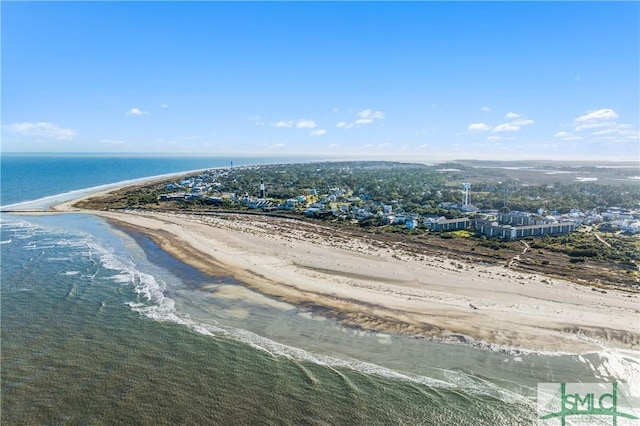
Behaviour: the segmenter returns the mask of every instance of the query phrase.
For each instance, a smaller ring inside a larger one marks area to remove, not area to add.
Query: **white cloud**
[[[285,147],[286,145],[283,143],[278,143],[270,145],[270,148],[275,149],[280,149]]]
[[[609,141],[615,143],[622,143],[637,142],[640,137],[640,133],[635,132],[634,134],[624,137],[619,136],[621,135],[601,136],[591,138],[595,141]]]
[[[519,131],[520,127],[517,126],[509,123],[503,123],[493,128],[492,132],[494,133],[505,132],[512,132]]]
[[[340,111],[340,109],[338,108],[333,108],[332,112],[334,112],[335,113]]]
[[[366,109],[356,114],[360,119],[383,119],[385,114],[381,111],[374,111],[370,109]]]
[[[578,123],[583,122],[587,122],[605,120],[610,120],[617,119],[618,115],[615,111],[611,109],[604,108],[597,110],[588,112],[588,113],[579,117],[574,120]]]
[[[490,110],[490,108],[486,106],[484,106],[480,108],[480,111],[483,112],[489,112]]]
[[[482,132],[490,130],[491,128],[490,126],[484,123],[473,123],[468,126],[467,131],[470,132]]]
[[[318,129],[320,130],[315,130],[310,133],[311,136],[321,136],[325,134],[326,134],[326,130],[322,129]]]
[[[497,141],[503,139],[499,136],[489,136],[488,135],[487,140],[492,141]]]
[[[296,127],[299,128],[313,128],[317,127],[317,125],[314,120],[301,119],[296,123]]]
[[[574,135],[574,134],[564,131],[560,131],[553,135],[554,138],[558,138],[562,140],[563,141],[573,141],[585,139],[583,137]]]
[[[100,142],[107,144],[116,144],[114,145],[124,144],[125,142],[121,140],[105,139],[104,139]]]
[[[282,128],[292,128],[295,122],[293,120],[289,120],[285,121],[286,120],[282,120],[275,123],[275,127]]]
[[[578,125],[575,127],[575,131],[580,131],[599,128],[608,127],[616,127],[617,123],[614,121],[594,121],[590,122],[586,122],[583,124]]]
[[[596,141],[616,143],[626,143],[638,140],[638,134],[633,125],[617,123],[618,113],[612,109],[606,108],[602,108],[594,111],[590,111],[574,120],[576,126],[574,131],[583,133],[583,140],[587,138]]]
[[[592,140],[595,141],[615,142],[619,142],[621,141],[620,138],[619,138],[615,136],[601,136],[597,137],[593,137]]]
[[[20,123],[14,123],[5,127],[11,132],[16,133],[26,136],[39,136],[49,138],[54,138],[60,140],[71,140],[76,136],[77,132],[72,129],[67,129],[59,127],[57,124],[49,122],[24,122]]]
[[[596,131],[591,135],[595,137],[612,136],[621,137],[629,139],[634,139],[638,137],[638,132],[630,129],[628,125],[618,125],[617,127]]]
[[[371,150],[386,150],[393,147],[393,144],[389,143],[381,143],[376,145],[374,144],[366,144],[361,147]]]
[[[530,119],[518,119],[511,122],[512,125],[517,126],[529,125],[534,124],[534,121]]]
[[[357,125],[371,124],[373,121],[373,119],[369,118],[360,118],[355,121],[354,124]]]
[[[164,104],[164,103],[159,106],[162,108],[169,108],[169,105],[168,104]]]
[[[316,121],[305,119],[300,119],[296,121],[292,120],[281,120],[275,123],[274,126],[280,128],[291,128],[296,127],[294,128],[308,129],[317,127]]]
[[[358,117],[355,121],[351,122],[342,121],[337,123],[335,127],[342,128],[351,128],[355,126],[367,125],[372,123],[376,120],[384,119],[384,113],[381,111],[374,111],[370,109],[366,109],[359,112],[355,115]]]
[[[524,118],[519,114],[512,112],[510,112],[504,115],[511,120],[507,123],[502,123],[493,127],[483,122],[471,123],[467,128],[466,134],[473,133],[479,133],[489,131],[493,133],[510,132],[516,132],[521,130],[521,126],[531,125],[534,124],[534,120]],[[489,111],[488,107],[483,107],[481,110]],[[496,140],[495,137],[489,140]]]
[[[594,132],[593,135],[594,136],[601,136],[605,135],[618,134],[620,133],[620,129],[614,128],[610,128],[608,129],[602,130]]]
[[[146,111],[141,110],[138,108],[132,108],[124,114],[131,116],[138,116],[146,115],[150,114]]]

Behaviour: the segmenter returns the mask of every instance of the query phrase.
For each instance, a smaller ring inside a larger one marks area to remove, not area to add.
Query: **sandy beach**
[[[199,215],[183,213],[136,211],[88,211],[150,236],[163,250],[210,275],[230,275],[260,293],[334,319],[345,325],[389,333],[398,333],[499,350],[581,353],[600,349],[604,346],[632,349],[640,347],[639,295],[618,290],[596,291],[591,287],[537,275],[520,273],[504,267],[465,263],[452,259],[417,254],[330,226],[272,217],[236,214]],[[75,200],[54,207],[59,212],[78,211],[72,207]]]

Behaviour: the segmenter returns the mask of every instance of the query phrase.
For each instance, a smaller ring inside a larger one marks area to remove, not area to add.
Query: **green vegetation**
[[[130,187],[97,199],[88,199],[77,206],[92,209],[116,209],[135,208],[189,211],[193,212],[212,211],[294,216],[302,220],[325,220],[355,232],[364,232],[377,239],[388,239],[413,245],[415,253],[442,253],[462,259],[508,265],[515,268],[554,275],[585,283],[596,282],[620,285],[628,288],[639,284],[640,238],[616,233],[598,234],[595,226],[567,235],[553,237],[527,238],[528,251],[520,241],[504,241],[477,235],[468,229],[435,233],[428,230],[421,224],[424,216],[453,218],[474,216],[446,203],[461,204],[463,182],[471,182],[471,202],[481,210],[496,210],[506,203],[511,209],[530,212],[563,213],[579,210],[583,216],[594,216],[610,207],[637,209],[640,205],[640,185],[629,185],[619,169],[603,169],[608,183],[574,182],[568,174],[547,174],[544,170],[558,171],[559,165],[540,165],[542,172],[481,166],[473,162],[461,162],[433,165],[386,162],[330,162],[229,168],[209,171],[196,176],[186,176],[176,181],[158,182],[144,186]],[[258,201],[260,180],[266,185],[266,200]],[[598,173],[600,169],[576,169],[583,173]],[[551,184],[550,178],[559,179]]]
[[[640,185],[632,185],[621,180],[617,185],[567,181],[566,177],[551,184],[520,181],[501,169],[480,168],[461,163],[448,163],[435,166],[389,162],[333,162],[326,163],[290,164],[253,167],[242,167],[228,170],[229,174],[216,177],[215,193],[256,196],[260,179],[264,179],[270,199],[281,201],[303,195],[309,195],[309,190],[314,190],[319,194],[327,194],[334,188],[345,189],[350,196],[361,198],[357,206],[383,204],[400,206],[403,212],[452,218],[463,216],[460,212],[438,208],[439,203],[461,203],[462,182],[472,181],[472,203],[481,209],[497,209],[503,206],[506,198],[510,210],[535,211],[541,208],[566,213],[574,209],[590,210],[610,207],[637,208],[640,200]],[[152,196],[160,191],[162,187],[149,192],[147,202],[155,202]],[[540,177],[544,180],[550,177],[541,172]]]
[[[598,240],[593,234],[587,233],[576,232],[569,235],[556,237],[552,237],[546,236],[532,241],[530,245],[532,249],[542,249],[564,254],[570,257],[570,261],[575,263],[579,262],[583,262],[588,259],[592,259],[610,263],[611,265],[621,269],[634,270],[638,269],[636,262],[640,261],[640,240],[636,238],[621,236],[607,236],[605,243]]]
[[[150,204],[158,204],[159,191],[154,191],[146,190],[144,191],[137,191],[127,194],[127,206],[129,207],[142,206]]]
[[[470,231],[466,230],[457,230],[459,231],[454,231],[450,233],[453,235],[459,238],[469,238],[473,236],[473,235]]]

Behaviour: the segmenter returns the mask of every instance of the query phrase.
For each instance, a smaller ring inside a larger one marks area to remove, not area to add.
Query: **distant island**
[[[402,244],[416,256],[440,254],[466,261],[505,266],[510,269],[542,274],[602,288],[612,286],[637,291],[640,284],[640,189],[637,165],[627,163],[491,162],[469,160],[430,165],[379,161],[326,162],[297,164],[249,166],[212,169],[175,179],[151,182],[118,190],[108,194],[79,201],[75,207],[96,210],[138,210],[171,211],[199,215],[236,213],[291,218],[311,222],[324,221],[347,233],[357,233],[385,245]]]

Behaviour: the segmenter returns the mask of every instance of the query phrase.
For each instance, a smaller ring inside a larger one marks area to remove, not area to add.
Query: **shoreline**
[[[517,352],[588,353],[607,347],[636,350],[640,345],[640,335],[634,325],[637,321],[637,296],[613,289],[604,294],[570,282],[512,271],[502,267],[467,264],[444,258],[430,258],[418,261],[398,248],[375,247],[363,239],[342,237],[338,231],[325,226],[295,223],[283,218],[247,217],[231,214],[201,217],[179,214],[152,212],[109,212],[81,211],[101,216],[124,227],[129,227],[148,236],[164,251],[207,274],[232,276],[254,291],[335,320],[342,325],[368,330],[467,345],[487,349]],[[326,232],[336,233],[335,238],[327,239]]]
[[[100,197],[127,187],[134,187],[151,184],[157,182],[162,182],[169,178],[184,176],[193,173],[197,173],[210,169],[197,169],[195,170],[169,173],[145,177],[129,179],[112,183],[102,184],[97,186],[73,190],[63,193],[44,197],[32,200],[13,203],[6,205],[0,205],[0,213],[23,213],[34,214],[57,211],[66,212],[80,210],[72,206],[76,203],[94,197]],[[211,169],[224,168],[222,167],[212,167]]]
[[[332,319],[345,326],[366,330],[471,346],[495,351],[582,354],[610,347],[637,351],[640,346],[640,333],[638,325],[638,294],[612,289],[605,294],[586,286],[547,276],[438,256],[417,256],[399,246],[368,239],[365,235],[355,236],[334,227],[281,218],[225,213],[206,215],[148,211],[101,211],[76,208],[73,204],[90,197],[98,197],[120,189],[111,187],[51,206],[48,210],[13,212],[27,215],[75,213],[98,215],[111,222],[147,235],[165,252],[207,274],[232,276],[252,290]]]

